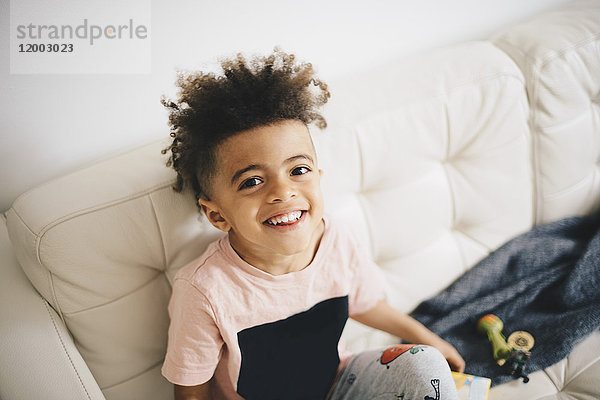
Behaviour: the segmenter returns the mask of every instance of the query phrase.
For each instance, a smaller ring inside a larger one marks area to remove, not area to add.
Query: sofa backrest
[[[527,99],[521,72],[507,56],[488,42],[473,42],[439,50],[413,60],[401,61],[356,78],[339,87],[332,83],[332,98],[327,113],[331,128],[315,134],[323,176],[323,188],[326,193],[326,208],[346,220],[353,222],[388,277],[389,286],[387,296],[391,304],[407,312],[422,300],[440,291],[480,259],[511,237],[530,228],[533,223],[533,205]]]
[[[320,166],[325,171],[323,181],[327,211],[354,224],[388,278],[387,297],[391,303],[405,312],[451,282],[497,246],[540,221],[563,215],[586,212],[598,205],[597,151],[592,182],[581,193],[577,184],[569,190],[569,182],[578,182],[579,169],[568,167],[583,160],[582,150],[600,151],[597,139],[600,132],[597,104],[597,78],[578,73],[573,78],[571,69],[597,71],[599,26],[581,36],[569,36],[558,46],[567,54],[567,44],[597,56],[555,58],[563,80],[573,79],[590,90],[591,121],[587,127],[593,139],[580,135],[581,129],[571,129],[572,140],[563,142],[551,139],[552,125],[542,118],[554,116],[562,122],[560,102],[569,102],[570,97],[557,90],[532,89],[522,73],[530,80],[540,79],[548,70],[526,66],[545,65],[535,57],[546,57],[546,45],[535,26],[520,32],[521,38],[534,37],[526,54],[535,58],[522,65],[516,56],[511,58],[490,42],[471,42],[401,61],[331,85],[332,99],[325,112],[330,126],[324,131],[313,130]],[[168,142],[155,142],[42,185],[17,199],[7,214],[9,232],[18,260],[34,286],[61,316],[107,399],[135,399],[134,393],[148,393],[146,398],[165,399],[172,395],[171,385],[159,375],[167,340],[168,316],[166,310],[172,277],[179,268],[202,253],[208,243],[221,234],[200,218],[191,193],[173,193],[174,173],[164,166],[165,158],[159,152]],[[350,335],[352,349],[374,345],[377,337]],[[568,183],[557,192],[547,192],[552,171]],[[528,100],[536,92],[535,117],[530,122]],[[575,19],[566,27],[555,27],[570,32],[581,28]],[[578,192],[585,201],[566,201],[570,192]],[[510,31],[496,41],[512,43]],[[554,145],[565,148],[565,153],[549,151]]]

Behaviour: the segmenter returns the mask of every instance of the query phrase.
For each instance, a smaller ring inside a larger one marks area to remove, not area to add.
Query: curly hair
[[[322,129],[327,125],[325,119],[317,110],[329,100],[330,94],[325,83],[316,78],[311,63],[297,63],[295,56],[275,48],[272,55],[261,57],[255,57],[247,61],[240,53],[234,58],[221,61],[222,75],[218,76],[212,73],[194,72],[186,74],[178,73],[177,84],[179,91],[176,101],[171,101],[163,96],[161,102],[169,111],[169,124],[173,140],[170,146],[162,150],[162,155],[171,152],[166,165],[175,169],[178,177],[172,189],[180,193],[187,185],[194,189],[197,206],[199,197],[209,200],[211,178],[215,175],[216,160],[215,155],[217,146],[226,139],[240,132],[285,120],[298,120],[307,125],[311,123]]]

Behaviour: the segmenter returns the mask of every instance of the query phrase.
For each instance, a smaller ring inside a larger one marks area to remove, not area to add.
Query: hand
[[[386,300],[380,300],[372,309],[362,314],[353,316],[353,319],[368,326],[387,332],[395,336],[403,338],[407,343],[418,343],[432,346],[438,349],[447,360],[452,370],[458,372],[463,372],[465,367],[465,362],[455,348],[449,343],[442,339],[416,320],[408,315],[400,312],[387,304]]]
[[[465,362],[456,349],[449,343],[443,340],[434,346],[440,351],[447,361],[452,371],[463,373],[464,372],[465,366]]]

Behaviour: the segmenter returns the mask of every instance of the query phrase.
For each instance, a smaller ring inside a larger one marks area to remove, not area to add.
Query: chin
[[[310,244],[310,240],[296,240],[292,243],[281,243],[278,245],[274,245],[275,249],[279,253],[283,255],[290,256],[297,255],[309,250]]]

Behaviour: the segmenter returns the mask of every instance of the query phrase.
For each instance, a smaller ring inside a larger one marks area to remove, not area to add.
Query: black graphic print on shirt
[[[237,388],[238,393],[247,400],[298,399],[324,399],[328,392],[336,374],[339,362],[338,343],[348,317],[348,296],[327,299],[317,304],[310,309],[282,320],[245,329],[237,334],[242,358]]]

